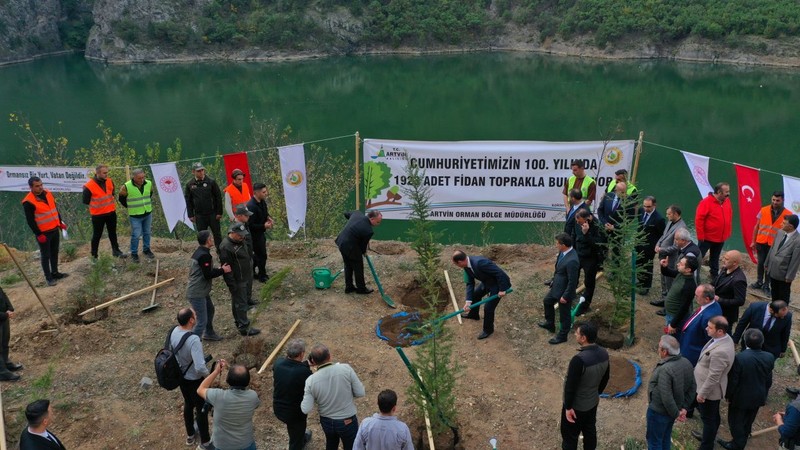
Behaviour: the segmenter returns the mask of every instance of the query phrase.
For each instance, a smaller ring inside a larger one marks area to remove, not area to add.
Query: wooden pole
[[[360,210],[360,157],[360,133],[356,130],[355,137],[355,193],[355,209]]]
[[[631,177],[630,179],[631,183],[635,184],[636,178],[638,171],[639,162],[641,153],[642,153],[644,132],[640,130],[638,142],[635,150],[635,154],[634,165],[632,171]]]
[[[131,177],[130,173],[131,173],[129,165],[125,165],[125,177],[126,181],[131,179]]]
[[[268,357],[261,367],[257,373],[260,374],[265,370],[271,361],[275,358],[277,354],[290,337],[300,323],[300,319],[297,319],[289,330],[273,351]]]
[[[435,448],[432,429],[430,420],[426,405],[428,404],[423,397],[422,402],[425,422],[427,433],[429,446],[431,450],[435,450]],[[421,375],[418,369],[417,374],[421,380]]]
[[[38,292],[19,263],[16,258],[11,251],[7,244],[4,243],[2,244],[6,251],[9,255],[21,274],[40,303],[45,310],[51,320],[56,326],[59,332],[63,330],[60,324],[55,318],[48,307],[42,299]]]
[[[160,260],[156,259],[156,267],[155,271],[154,284],[158,284],[159,266]],[[154,305],[157,291],[157,289],[153,289],[151,298],[151,302],[150,306]]]
[[[459,309],[453,290],[451,282],[448,271],[444,269],[444,273],[447,285],[452,302],[454,309],[454,311],[458,311]],[[457,317],[459,324],[463,324],[463,320],[459,314]]]
[[[114,304],[148,292],[152,291],[173,281],[176,278],[171,278],[150,286],[125,295],[109,301],[88,309],[78,314],[80,316],[86,315],[90,312],[95,312],[99,310],[105,309]]]
[[[750,437],[755,437],[759,435],[768,433],[774,431],[776,431],[779,427],[776,425],[771,427],[757,431],[751,433]]]
[[[795,361],[797,365],[800,365],[800,356],[793,340],[789,339],[789,345]]]

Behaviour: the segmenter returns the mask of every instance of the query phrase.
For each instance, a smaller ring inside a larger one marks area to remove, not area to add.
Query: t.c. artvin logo
[[[172,193],[178,190],[179,184],[175,178],[169,175],[165,175],[159,179],[159,186],[164,192],[168,193]]]

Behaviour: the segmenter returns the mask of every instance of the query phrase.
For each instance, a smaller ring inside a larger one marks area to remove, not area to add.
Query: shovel
[[[156,289],[154,289],[152,293],[150,305],[142,309],[141,312],[144,313],[150,312],[160,307],[160,305],[155,303]],[[159,266],[160,260],[156,260],[156,266],[154,284],[158,282]]]
[[[389,306],[393,308],[397,308],[395,304],[389,296],[385,294],[384,290],[381,284],[376,271],[370,257],[365,254],[365,257],[368,263],[371,272],[373,276],[379,291],[384,302]]]

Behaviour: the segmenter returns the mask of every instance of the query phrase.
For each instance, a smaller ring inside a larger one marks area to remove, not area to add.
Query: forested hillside
[[[428,51],[491,48],[548,51],[555,45],[556,52],[613,56],[617,52],[626,52],[624,56],[673,57],[687,42],[707,48],[722,49],[732,60],[731,51],[754,56],[800,56],[795,44],[800,32],[800,3],[781,0],[383,0],[161,0],[157,2],[138,0],[41,0],[32,10],[24,0],[0,0],[0,61],[71,48],[85,48],[87,56],[113,62],[182,59],[268,59],[275,56],[340,54],[397,51]]]

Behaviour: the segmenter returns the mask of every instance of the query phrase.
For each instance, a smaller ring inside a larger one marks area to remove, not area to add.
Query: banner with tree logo
[[[630,171],[635,149],[635,141],[583,142],[494,141],[434,142],[366,139],[364,145],[363,185],[366,208],[382,211],[384,218],[406,220],[410,209],[403,196],[403,190],[407,186],[406,165],[413,164],[424,172],[424,184],[431,189],[431,219],[465,221],[562,221],[566,213],[562,191],[567,180],[572,175],[570,164],[573,159],[584,160],[587,175],[596,179],[598,200],[614,176],[614,172],[623,168]]]

